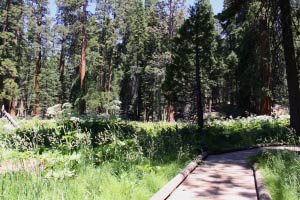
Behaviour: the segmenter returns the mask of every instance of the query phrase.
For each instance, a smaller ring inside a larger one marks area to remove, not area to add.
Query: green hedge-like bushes
[[[4,140],[7,147],[17,149],[21,151],[29,151],[33,150],[41,152],[48,150],[58,150],[66,154],[78,151],[85,150],[93,151],[92,155],[95,162],[100,162],[113,159],[123,159],[131,160],[138,157],[142,154],[149,157],[158,159],[164,156],[176,155],[180,152],[190,152],[195,154],[200,142],[199,136],[196,132],[196,127],[192,125],[184,124],[152,123],[143,123],[107,120],[69,120],[56,123],[50,123],[44,122],[38,123],[19,129],[14,133],[6,135]]]
[[[258,116],[260,117],[242,118],[222,120],[217,120],[211,121],[207,123],[205,129],[206,135],[205,144],[208,149],[212,151],[217,151],[221,149],[236,148],[241,148],[253,146],[259,144],[278,144],[293,143],[297,142],[297,138],[295,136],[288,127],[289,123],[289,120],[284,118],[275,118],[264,116]]]
[[[195,153],[204,150],[214,151],[231,148],[246,147],[264,143],[285,143],[297,140],[288,128],[288,119],[276,119],[269,117],[254,117],[249,118],[228,119],[209,121],[205,123],[204,136],[197,135],[197,126],[191,124],[147,123],[129,122],[118,120],[83,120],[77,119],[65,120],[57,123],[53,123],[46,122],[38,123],[19,129],[14,133],[6,135],[3,140],[8,147],[18,149],[22,151],[31,150],[37,150],[41,151],[49,149],[57,149],[63,152],[68,153],[84,149],[91,149],[99,151],[96,155],[100,155],[100,160],[105,160],[115,158],[124,151],[126,155],[132,150],[133,152],[137,151],[149,156],[159,157],[172,154],[172,152],[177,153],[181,151]]]

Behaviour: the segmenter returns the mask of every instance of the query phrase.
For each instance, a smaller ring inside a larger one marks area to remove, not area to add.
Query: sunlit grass
[[[274,152],[264,152],[258,156],[258,162],[264,178],[264,181],[271,195],[274,200],[296,200],[300,199],[300,158],[299,153],[295,152],[287,151],[278,151]]]
[[[144,170],[138,169],[135,165],[129,170],[117,170],[109,162],[97,167],[89,165],[87,166],[82,166],[74,177],[61,179],[48,179],[43,177],[42,172],[30,173],[21,172],[15,173],[7,173],[4,175],[0,175],[0,199],[23,199],[21,200],[49,199],[53,200],[60,199],[87,199],[124,200],[128,199],[137,200],[148,199],[176,174],[187,162],[176,162],[178,161],[165,164],[158,167],[152,166],[150,167],[154,169]]]
[[[205,137],[200,137],[197,132],[197,128],[195,124],[179,123],[175,124],[165,123],[151,123],[129,122],[118,120],[83,119],[77,120],[60,120],[56,121],[50,120],[41,121],[35,120],[20,122],[22,128],[10,133],[2,132],[5,128],[0,126],[0,163],[21,162],[32,159],[42,163],[42,168],[37,167],[29,172],[8,172],[0,174],[0,199],[87,199],[122,200],[130,199],[137,200],[148,199],[181,170],[192,159],[204,150],[212,151],[240,147],[249,147],[258,143],[290,141],[287,127],[288,121],[284,119],[275,119],[267,117],[254,117],[250,118],[227,119],[208,121],[205,126]]]

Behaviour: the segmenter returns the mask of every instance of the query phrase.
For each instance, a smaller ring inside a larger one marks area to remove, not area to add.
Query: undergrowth
[[[27,172],[21,171],[0,173],[0,198],[5,199],[143,199],[148,199],[187,164],[190,160],[203,151],[215,152],[223,149],[252,146],[256,144],[269,143],[285,143],[298,140],[290,132],[288,128],[288,120],[265,117],[255,117],[253,118],[244,118],[208,121],[205,126],[205,136],[198,136],[196,125],[184,123],[173,124],[165,123],[148,123],[128,122],[116,119],[86,119],[74,118],[57,121],[42,121],[34,120],[21,122],[22,128],[12,132],[2,131],[0,135],[0,162],[4,163],[11,160],[18,162],[28,159],[34,159],[40,161],[40,166],[34,170]]]
[[[263,175],[265,184],[270,192],[272,199],[277,200],[298,200],[300,197],[300,156],[299,152],[295,152],[284,150],[286,151],[266,151],[259,154],[256,158]]]

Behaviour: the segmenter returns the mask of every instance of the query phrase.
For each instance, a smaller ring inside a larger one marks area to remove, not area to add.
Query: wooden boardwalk
[[[248,163],[249,157],[254,156],[261,150],[286,150],[300,152],[300,146],[271,146],[269,147],[265,147],[217,155],[212,155],[207,158],[202,165],[197,166],[197,163],[191,162],[186,169],[175,177],[151,198],[151,200],[161,200],[165,199],[172,200],[210,200],[251,200],[257,199],[258,194],[261,199],[271,199],[270,195],[265,187],[260,173],[256,170],[254,171]],[[254,176],[258,176],[256,180]]]
[[[249,166],[247,162],[248,158],[257,154],[260,149],[251,149],[253,150],[240,151],[232,153],[228,153],[219,155],[209,156],[204,163],[204,165],[198,166],[186,179],[169,197],[168,200],[195,200],[193,199],[202,200],[200,199],[209,200],[207,199],[216,200],[253,200],[257,198],[254,175],[253,176],[253,171]]]

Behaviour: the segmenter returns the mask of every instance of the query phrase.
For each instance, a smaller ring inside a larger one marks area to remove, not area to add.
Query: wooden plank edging
[[[187,177],[191,172],[193,172],[200,162],[206,158],[208,154],[206,153],[208,152],[203,152],[202,154],[197,157],[197,158],[187,165],[185,169],[183,170],[170,181],[165,185],[156,193],[149,199],[151,200],[164,200],[168,198],[173,192]]]
[[[262,177],[261,173],[257,164],[255,163],[252,168],[253,170],[255,182],[255,184],[257,195],[258,200],[272,200],[272,198],[265,184],[264,185],[263,176]]]

